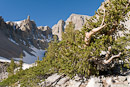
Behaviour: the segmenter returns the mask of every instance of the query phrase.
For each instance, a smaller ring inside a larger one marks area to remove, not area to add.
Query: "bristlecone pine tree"
[[[10,65],[7,69],[7,70],[9,74],[9,76],[14,75],[14,69],[16,68],[16,64],[15,64],[13,59],[11,59],[11,61]]]
[[[116,58],[121,58],[121,59],[125,58],[123,56],[126,51],[125,47],[120,44],[119,46],[118,42],[119,40],[117,39],[121,39],[116,35],[118,31],[122,31],[126,30],[124,26],[120,23],[123,22],[124,22],[128,12],[130,11],[130,7],[128,0],[106,0],[102,5],[100,9],[97,11],[95,16],[94,16],[89,20],[88,21],[86,25],[87,25],[85,33],[85,40],[84,38],[85,43],[85,47],[88,48],[96,44],[96,47],[91,50],[95,51],[91,53],[91,55],[96,54],[94,53],[98,50],[99,51],[98,55],[94,56],[92,56],[95,60],[96,58],[96,62],[101,59],[101,51],[106,51],[105,57],[103,57],[103,61],[101,61],[101,64],[105,65],[110,64],[111,61]]]
[[[82,77],[86,77],[92,75],[100,75],[102,71],[111,71],[117,68],[117,66],[125,67],[129,68],[130,64],[130,49],[128,49],[128,44],[130,47],[130,35],[126,34],[123,34],[126,36],[121,37],[118,35],[118,31],[123,31],[128,30],[120,23],[124,22],[128,15],[127,13],[130,11],[130,4],[128,0],[108,0],[104,2],[95,14],[95,15],[88,20],[81,30],[82,31],[74,30],[74,24],[71,22],[67,25],[65,30],[62,34],[62,41],[58,41],[56,36],[54,36],[54,40],[49,43],[49,46],[46,54],[42,61],[38,61],[40,62],[36,64],[38,65],[25,70],[22,70],[14,75],[3,81],[2,84],[0,81],[0,86],[4,87],[10,85],[19,81],[21,85],[21,87],[30,87],[34,86],[36,87],[41,80],[47,77],[53,73],[60,73],[63,75],[67,75],[71,77],[77,75]],[[14,73],[14,69],[15,65],[13,59],[9,68],[9,72]],[[125,63],[121,63],[124,65],[120,65],[119,59]]]
[[[72,77],[76,75],[83,76],[95,75],[99,75],[100,71],[104,71],[112,69],[115,65],[115,64],[119,64],[119,60],[125,60],[126,56],[128,57],[127,52],[128,54],[128,50],[126,48],[128,40],[129,39],[125,36],[126,37],[121,37],[117,34],[119,30],[120,31],[123,31],[127,29],[120,22],[124,22],[127,16],[127,14],[130,10],[130,5],[128,1],[129,0],[106,0],[101,6],[95,14],[95,15],[88,20],[81,31],[76,31],[75,32],[73,23],[71,22],[67,25],[65,30],[62,35],[62,41],[58,42],[53,42],[50,44],[54,46],[51,49],[49,46],[47,55],[46,56],[45,60],[50,60],[50,64],[52,65],[53,69],[57,71],[58,72],[63,73]]]

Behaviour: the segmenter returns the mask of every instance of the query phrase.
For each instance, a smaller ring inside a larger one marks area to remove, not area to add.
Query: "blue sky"
[[[27,16],[30,15],[31,19],[35,21],[38,27],[39,26],[45,26],[47,25],[51,27],[58,22],[59,19],[65,20],[73,13],[79,14],[92,16],[104,0],[0,0],[0,16],[2,16],[3,17],[5,21],[17,21],[21,20],[26,19]]]

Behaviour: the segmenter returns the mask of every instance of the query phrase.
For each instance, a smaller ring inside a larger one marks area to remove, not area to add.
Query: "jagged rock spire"
[[[28,14],[27,20],[31,21],[30,20],[30,16]]]

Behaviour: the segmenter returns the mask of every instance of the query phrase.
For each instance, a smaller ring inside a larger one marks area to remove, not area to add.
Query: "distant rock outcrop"
[[[56,24],[52,27],[52,32],[53,34],[58,36],[59,40],[62,40],[62,33],[64,30],[67,24],[68,26],[69,22],[73,22],[74,26],[75,26],[75,30],[81,30],[81,29],[86,22],[87,21],[85,20],[90,18],[90,16],[85,15],[71,14],[69,18],[65,21],[61,20]]]
[[[52,32],[51,28],[47,27],[44,27],[44,29],[38,28],[35,23],[34,21],[30,20],[30,16],[28,16],[27,19],[21,21],[15,22],[4,22],[3,18],[1,16],[0,19],[0,41],[1,39],[0,44],[0,55],[1,57],[10,58],[19,58],[20,54],[23,54],[24,56],[24,52],[22,51],[25,51],[31,55],[32,55],[31,51],[30,46],[33,46],[38,49],[41,49],[46,50],[44,49],[48,47],[48,40],[51,36],[52,38]]]
[[[15,31],[16,36],[14,38],[14,33],[12,36],[13,40],[14,40],[19,43],[19,42],[23,44],[24,45],[29,46],[30,44],[37,48],[41,48],[44,49],[48,46],[47,43],[46,38],[44,38],[48,35],[44,35],[44,34],[42,30],[38,29],[34,21],[30,20],[30,16],[28,16],[27,19],[23,20],[24,21],[14,22],[7,22],[8,25],[12,26]]]
[[[90,16],[85,15],[71,14],[69,18],[67,19],[65,23],[66,23],[67,26],[69,23],[69,22],[73,22],[73,23],[75,26],[75,30],[81,30],[81,29],[86,22],[86,19],[90,19],[92,17]]]
[[[61,40],[62,34],[62,33],[64,30],[65,22],[62,20],[59,21],[59,22],[52,27],[52,31],[53,35],[57,35],[59,39],[60,40]]]
[[[41,26],[37,28],[40,29],[38,30],[42,32],[41,33],[47,38],[45,39],[50,39],[48,38],[52,36],[52,29],[48,26]]]

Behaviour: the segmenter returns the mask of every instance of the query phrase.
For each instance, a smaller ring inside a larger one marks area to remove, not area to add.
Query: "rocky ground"
[[[3,79],[8,78],[7,68],[9,65],[9,63],[4,63],[0,62],[0,83]]]
[[[130,87],[130,75],[128,74],[125,76],[110,76],[104,77],[105,76],[94,77],[90,77],[89,79],[85,79],[85,77],[83,81],[80,77],[76,76],[72,79],[71,79],[68,77],[56,74],[54,74],[50,76],[44,81],[45,82],[39,83],[40,87]]]
[[[40,85],[36,87],[130,87],[130,70],[126,72],[125,71],[124,75],[109,75],[111,76],[105,75],[107,76],[102,75],[97,77],[93,76],[92,76],[89,78],[83,78],[76,76],[73,78],[69,78],[69,77],[64,75],[60,75],[56,73],[51,75],[44,80],[46,81],[43,81],[37,85]],[[1,61],[0,66],[0,81],[1,81],[6,78],[8,78],[8,74],[6,70],[8,65],[8,63],[2,63]],[[20,87],[20,86],[19,82],[15,84],[18,84],[14,87]]]

